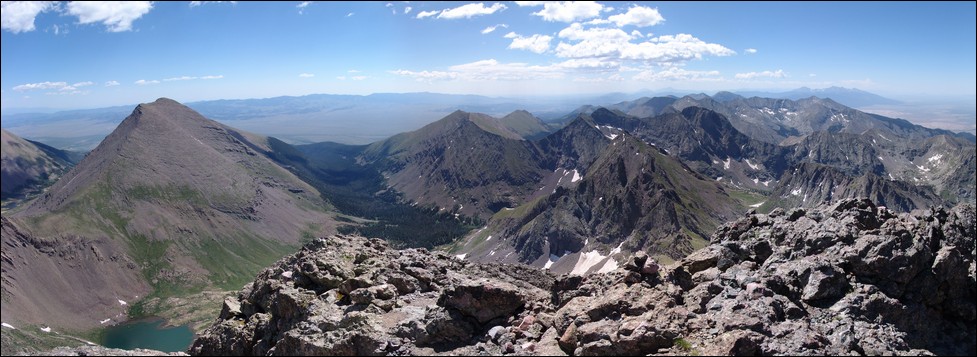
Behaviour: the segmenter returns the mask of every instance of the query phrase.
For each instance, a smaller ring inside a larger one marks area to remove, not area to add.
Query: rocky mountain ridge
[[[226,299],[219,319],[198,337],[189,351],[192,355],[324,355],[477,355],[634,355],[657,354],[815,355],[832,354],[974,354],[977,282],[974,259],[977,217],[973,205],[922,210],[897,215],[864,199],[848,199],[813,209],[775,210],[769,214],[752,214],[717,228],[710,245],[671,265],[662,266],[639,251],[625,265],[606,274],[555,277],[545,271],[517,265],[474,264],[437,252],[418,250],[394,251],[381,241],[349,236],[320,238],[261,273],[235,297]]]

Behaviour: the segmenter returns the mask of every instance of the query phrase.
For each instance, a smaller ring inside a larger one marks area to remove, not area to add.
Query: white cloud
[[[313,3],[312,1],[304,1],[295,6],[299,9],[299,12],[297,12],[301,15],[304,14],[304,9]]]
[[[94,82],[90,81],[83,81],[85,82],[80,82],[72,84],[71,87],[79,88],[82,87],[90,86],[95,84]]]
[[[199,79],[206,80],[217,79],[221,79],[225,77],[222,75],[209,75],[205,76],[199,77]]]
[[[302,73],[298,75],[298,77],[303,78],[310,78],[315,77],[315,74],[309,73]]]
[[[367,76],[353,76],[349,78],[356,81],[361,81],[366,79],[370,77]]]
[[[35,25],[34,23],[36,16],[42,12],[48,11],[56,8],[57,2],[41,1],[3,1],[0,5],[0,29],[14,33],[27,32],[35,30]]]
[[[757,50],[753,48],[748,48],[743,51],[748,54],[753,54],[757,53]]]
[[[556,22],[573,22],[579,20],[592,18],[600,16],[600,13],[604,10],[604,6],[593,1],[566,1],[564,2],[544,2],[543,9],[532,14],[542,17],[545,21]]]
[[[773,71],[752,72],[742,73],[737,73],[735,76],[736,79],[747,79],[747,80],[759,78],[783,78],[787,77],[786,73],[781,69],[777,69],[779,70]]]
[[[498,11],[505,10],[507,7],[503,4],[499,3],[495,3],[488,7],[485,7],[484,3],[471,3],[454,8],[442,10],[436,18],[451,19],[470,18],[476,16],[493,14]]]
[[[186,76],[182,76],[180,77],[176,77],[163,79],[164,82],[175,81],[180,81],[193,80],[198,78],[196,77]]]
[[[24,91],[42,89],[59,89],[67,86],[67,82],[52,82],[46,81],[44,82],[34,83],[30,83],[19,85],[14,87],[13,90],[18,91]]]
[[[404,14],[409,14],[412,10],[413,8],[410,6],[406,6],[404,10]]]
[[[521,7],[527,7],[540,6],[544,5],[548,1],[515,1],[516,4]]]
[[[350,12],[346,15],[344,16],[347,17],[351,17],[355,15],[355,13],[354,12]]]
[[[418,72],[407,70],[396,70],[389,73],[413,78],[419,81],[429,82],[433,81],[444,80],[489,81],[498,81],[502,80],[513,81],[547,79],[561,78],[565,75],[563,70],[557,66],[545,66],[529,65],[525,63],[501,63],[493,59],[488,59],[449,67],[449,71],[422,71]]]
[[[508,49],[518,49],[527,50],[539,54],[546,52],[550,47],[550,42],[553,36],[535,34],[528,37],[524,37],[519,35],[514,32],[510,32],[503,37],[512,39],[511,43],[508,47]]]
[[[660,71],[648,70],[641,72],[634,76],[633,80],[644,81],[692,81],[715,80],[720,80],[719,76],[721,72],[715,71],[691,71],[676,67],[670,67]]]
[[[555,52],[558,57],[569,58],[590,58],[597,57],[622,60],[639,61],[647,64],[666,65],[682,64],[693,59],[700,59],[704,56],[726,56],[735,54],[735,52],[719,44],[707,43],[688,34],[668,35],[652,37],[633,30],[630,34],[618,28],[595,27],[587,28],[579,23],[574,23],[558,33],[558,37],[565,40],[556,45]]]
[[[141,79],[136,81],[135,80],[134,84],[139,85],[149,85],[158,84],[161,82],[157,80],[145,80]]]
[[[152,2],[146,1],[128,1],[122,2],[110,1],[98,2],[72,1],[67,4],[67,12],[72,15],[77,16],[80,24],[98,23],[99,22],[105,25],[109,32],[119,32],[130,31],[132,28],[132,22],[146,14],[152,9]]]
[[[391,3],[386,3],[385,7],[390,8],[393,14],[395,15],[397,14],[397,10],[395,9],[393,4]]]
[[[508,28],[508,24],[498,24],[496,25],[487,27],[480,32],[483,34],[488,34],[495,31],[496,29],[501,28]]]
[[[113,80],[105,82],[104,86],[106,87],[117,86],[121,84],[118,81]]]
[[[414,78],[419,81],[427,81],[442,80],[453,79],[457,78],[458,74],[453,72],[437,71],[422,71],[418,72],[407,70],[395,70],[390,72],[390,73],[408,77]]]
[[[228,3],[234,5],[238,2],[236,1],[192,1],[188,4],[191,8],[207,4],[211,4]]]
[[[815,77],[818,75],[814,73],[811,73],[807,75],[810,77]]]
[[[701,59],[703,55],[722,56],[727,56],[735,54],[735,52],[719,44],[707,43],[689,34],[679,34],[677,35],[664,35],[650,39],[644,42],[628,46],[621,51],[621,57],[626,59],[647,60],[658,62],[682,62],[694,59]]]
[[[417,19],[420,19],[428,17],[435,15],[436,15],[441,11],[420,11],[416,16]]]
[[[665,21],[664,17],[659,12],[657,8],[653,8],[635,5],[634,5],[625,13],[611,16],[607,18],[620,27],[631,25],[642,27],[654,26]]]
[[[567,69],[615,69],[620,67],[621,63],[617,61],[609,60],[602,58],[582,58],[578,59],[570,59],[560,63],[556,64],[557,67]]]

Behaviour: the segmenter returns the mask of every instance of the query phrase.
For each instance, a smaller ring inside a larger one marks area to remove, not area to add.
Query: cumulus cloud
[[[521,7],[527,7],[540,6],[544,5],[548,1],[515,1],[516,4]]]
[[[784,78],[788,75],[781,69],[777,69],[779,70],[773,71],[752,72],[742,73],[737,73],[735,76],[736,79],[745,79],[747,80],[761,78]]]
[[[420,19],[436,15],[441,11],[420,11],[416,16],[417,19]]]
[[[642,27],[654,26],[665,21],[664,17],[659,12],[656,8],[633,5],[626,13],[611,16],[607,19],[621,27],[631,25]]]
[[[558,33],[559,37],[568,41],[562,41],[555,47],[556,56],[568,58],[604,57],[649,62],[660,65],[669,64],[679,64],[695,59],[701,59],[704,55],[719,56],[728,56],[736,53],[720,44],[707,43],[688,34],[668,35],[644,38],[640,33],[629,33],[617,28],[584,28],[580,23],[575,23]],[[633,42],[635,39],[642,42]]]
[[[410,6],[406,6],[404,10],[404,14],[409,14],[411,12],[413,8]]]
[[[644,81],[686,81],[709,80],[719,80],[720,71],[691,71],[676,67],[670,67],[663,70],[656,71],[652,70],[643,71],[634,76],[633,80]]]
[[[495,3],[488,7],[485,6],[484,3],[471,3],[454,8],[442,10],[436,18],[451,19],[470,18],[476,16],[493,14],[495,12],[503,10],[507,8],[504,4],[499,3]]]
[[[147,85],[159,84],[161,82],[157,80],[147,80],[141,79],[136,81],[135,80],[134,84],[142,86]]]
[[[757,49],[752,48],[748,48],[743,51],[748,54],[753,54],[757,53]]]
[[[539,54],[546,52],[550,47],[550,42],[553,36],[535,34],[528,37],[524,37],[513,32],[510,32],[503,37],[512,39],[511,44],[507,47],[510,49],[518,49],[527,50]]]
[[[85,1],[75,1],[67,3],[67,12],[72,15],[77,16],[80,24],[101,23],[105,25],[109,32],[119,32],[130,31],[132,28],[132,22],[146,14],[152,9],[152,2],[146,1],[127,1],[123,2],[109,1],[93,1],[89,2]]]
[[[57,2],[45,1],[3,1],[0,5],[0,29],[14,33],[27,32],[35,30],[35,26],[34,22],[37,15],[43,12],[55,9],[57,6]]]
[[[508,24],[498,24],[496,25],[487,27],[480,32],[483,34],[488,34],[495,31],[496,29],[501,28],[508,28]]]
[[[104,86],[107,87],[117,86],[121,84],[118,81],[112,80],[110,81],[105,82]]]
[[[303,78],[310,78],[315,77],[315,74],[309,73],[302,73],[298,75],[298,77]]]
[[[65,82],[54,82],[44,81],[46,82],[33,83],[29,83],[16,86],[13,89],[16,91],[22,91],[52,89],[59,89],[67,86],[68,84]]]
[[[605,8],[604,6],[593,1],[567,1],[563,2],[543,2],[543,9],[532,14],[540,17],[544,20],[552,22],[572,22],[580,20],[598,17]]]

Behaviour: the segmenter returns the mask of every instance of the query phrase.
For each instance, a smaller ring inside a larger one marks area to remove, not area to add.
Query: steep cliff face
[[[321,238],[265,271],[236,297],[226,299],[219,319],[196,339],[189,352],[196,355],[358,354],[363,355],[467,354],[582,355],[706,354],[769,355],[828,354],[974,354],[977,334],[977,280],[974,263],[977,216],[972,205],[924,210],[898,216],[863,199],[842,201],[812,209],[775,210],[769,214],[752,214],[717,229],[709,246],[671,265],[662,266],[642,253],[635,254],[621,267],[606,274],[555,277],[543,271],[526,267],[472,264],[447,255],[419,250],[394,251],[381,241],[354,237]]]

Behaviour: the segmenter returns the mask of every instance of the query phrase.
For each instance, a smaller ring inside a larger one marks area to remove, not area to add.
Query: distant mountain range
[[[663,94],[648,92],[639,94],[616,93],[597,96],[529,97],[510,98],[428,93],[383,93],[367,95],[340,95],[318,94],[293,97],[289,96],[259,99],[221,100],[195,102],[186,104],[206,117],[249,131],[259,132],[297,144],[330,141],[351,144],[369,144],[403,132],[415,130],[429,123],[432,118],[442,117],[456,110],[500,116],[519,110],[525,110],[549,123],[583,104],[606,106],[644,96],[651,98]],[[129,113],[132,105],[106,108],[52,112],[3,114],[2,119],[5,128],[21,136],[41,141],[58,148],[76,151],[87,151],[93,148]],[[811,97],[828,98],[850,107],[895,102],[860,90],[832,87],[827,89],[813,90],[805,88],[783,93],[742,92],[735,94],[746,98],[754,96],[797,100]],[[728,92],[720,92],[711,97],[720,102]]]

